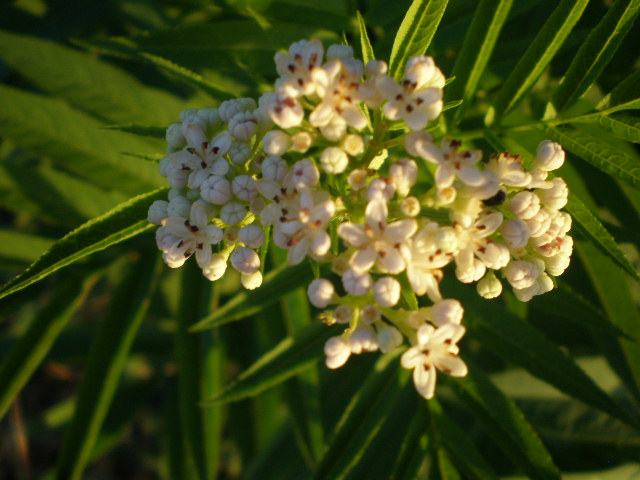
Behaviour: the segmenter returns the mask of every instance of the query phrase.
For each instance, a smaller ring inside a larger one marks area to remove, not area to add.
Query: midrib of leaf
[[[565,75],[561,80],[552,97],[552,103],[555,111],[560,112],[570,105],[577,99],[583,95],[600,74],[612,58],[618,47],[631,28],[640,10],[640,0],[617,0],[608,11],[599,23],[591,32],[576,54]]]
[[[491,126],[499,123],[503,116],[507,114],[518,102],[527,90],[532,87],[566,39],[573,27],[580,17],[589,0],[563,0],[556,8],[533,41],[503,85],[498,96],[486,116],[485,123]]]
[[[456,76],[456,81],[444,91],[447,100],[461,98],[463,102],[462,106],[447,115],[449,121],[447,127],[455,127],[473,96],[492,53],[496,42],[513,3],[513,0],[483,0],[477,7],[470,27],[468,31],[462,48],[453,67],[452,76]]]
[[[393,45],[389,65],[389,74],[398,81],[402,77],[404,65],[410,57],[424,53],[428,47],[438,26],[446,8],[449,0],[414,0],[407,12],[397,32]]]
[[[603,115],[593,116],[589,116],[582,119],[574,120],[578,123],[593,123],[605,129],[617,137],[634,143],[640,143],[640,118],[635,117],[628,115],[620,114],[609,116]]]

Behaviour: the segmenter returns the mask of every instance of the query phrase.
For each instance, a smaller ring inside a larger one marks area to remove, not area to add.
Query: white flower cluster
[[[274,57],[279,76],[273,92],[264,93],[257,103],[250,99],[228,100],[216,108],[184,111],[180,122],[167,129],[169,152],[159,165],[171,188],[168,201],[156,201],[149,210],[149,220],[160,226],[155,237],[169,267],[180,267],[193,253],[205,276],[213,281],[224,275],[228,260],[241,273],[245,288],[257,288],[262,281],[259,250],[270,233],[276,246],[288,251],[288,264],[296,265],[308,257],[314,262],[330,264],[334,277],[313,279],[307,290],[311,304],[320,309],[325,323],[346,325],[343,332],[325,343],[326,364],[330,368],[342,367],[351,355],[371,351],[391,352],[408,342],[400,363],[412,371],[416,390],[427,399],[433,397],[437,370],[455,376],[464,376],[468,369],[459,356],[458,342],[466,331],[462,325],[463,309],[458,300],[443,297],[439,285],[449,263],[460,283],[476,282],[479,295],[491,299],[503,292],[499,276],[508,281],[519,300],[526,301],[553,288],[553,279],[567,268],[572,250],[571,217],[560,210],[567,204],[568,188],[563,180],[548,174],[562,165],[565,155],[560,145],[546,140],[540,144],[535,161],[526,169],[520,157],[503,152],[482,162],[482,151],[462,149],[462,143],[446,137],[437,145],[426,127],[442,113],[445,78],[431,57],[420,55],[409,60],[400,83],[387,74],[387,64],[376,59],[364,66],[346,45],[333,45],[325,52],[319,40],[300,41]],[[431,306],[408,309],[407,295],[420,297]]]

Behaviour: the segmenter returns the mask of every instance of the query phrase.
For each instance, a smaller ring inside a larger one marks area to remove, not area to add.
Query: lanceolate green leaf
[[[633,25],[640,11],[640,0],[617,0],[598,24],[591,32],[576,54],[563,78],[553,94],[552,103],[556,112],[561,112],[582,96],[595,81],[612,58],[620,44]]]
[[[72,277],[58,289],[54,291],[50,301],[39,313],[28,329],[11,349],[0,366],[0,419],[4,415],[15,397],[45,357],[56,339],[68,322],[77,308],[83,301],[88,291],[94,282],[95,278],[82,279],[78,277]]]
[[[589,0],[562,0],[550,16],[503,85],[493,105],[487,114],[485,121],[489,126],[500,122],[501,118],[514,108],[543,72],[564,42],[575,24],[578,20]]]
[[[296,266],[292,266],[285,264],[273,270],[267,274],[261,287],[252,291],[244,290],[233,297],[217,310],[194,325],[191,330],[196,331],[208,328],[212,328],[248,317],[259,311],[266,306],[278,301],[282,295],[305,284],[313,278],[313,273],[308,263],[304,262]]]
[[[577,222],[578,226],[592,242],[602,249],[619,265],[637,280],[640,280],[640,276],[625,254],[620,248],[615,240],[600,222],[588,209],[574,194],[570,194],[568,203],[565,208]]]
[[[53,239],[27,233],[16,230],[0,229],[0,260],[3,264],[20,265],[28,265],[34,261],[45,251],[49,249],[54,242]]]
[[[413,388],[413,385],[405,385],[410,372],[398,368],[398,353],[386,355],[380,358],[366,380],[345,410],[335,429],[335,432],[323,457],[314,474],[314,480],[327,479],[335,480],[345,478],[349,471],[358,461],[388,415],[393,402],[401,391],[403,384],[407,388]]]
[[[585,116],[583,120],[578,120],[579,123],[591,123],[596,124],[621,139],[636,143],[640,143],[640,118],[624,114],[615,114],[606,116],[608,115]]]
[[[165,139],[166,127],[146,126],[142,125],[128,124],[126,125],[111,125],[103,128],[109,130],[114,130],[129,133],[140,136],[156,138],[161,139]]]
[[[146,219],[149,206],[155,200],[165,198],[168,188],[163,188],[136,197],[118,206],[105,214],[86,223],[68,234],[57,242],[22,274],[0,288],[0,299],[22,289],[44,278],[57,270],[73,263],[92,253],[101,250],[125,240],[153,227]]]
[[[452,74],[457,80],[445,89],[445,98],[448,100],[462,98],[465,105],[448,114],[449,128],[455,127],[461,117],[464,110],[472,99],[489,60],[498,37],[511,8],[514,0],[482,0],[476,8],[472,23],[467,31],[462,49],[457,55]]]
[[[487,431],[507,455],[532,479],[560,479],[560,473],[549,453],[538,436],[515,403],[501,392],[480,369],[470,365],[468,377],[460,378],[450,378],[448,383],[451,384],[457,394],[478,419],[483,423]]]
[[[56,477],[59,480],[79,479],[87,463],[118,384],[119,378],[125,363],[136,333],[145,315],[150,301],[150,288],[155,276],[157,261],[155,254],[148,253],[132,264],[128,273],[112,299],[108,313],[93,343],[78,395],[73,420],[69,426],[58,462]]]
[[[10,66],[43,90],[66,100],[80,109],[111,122],[155,122],[162,124],[171,122],[184,107],[184,101],[166,92],[143,85],[132,75],[93,56],[47,40],[0,31],[0,58]]]
[[[615,87],[600,103],[597,108],[601,110],[618,107],[620,110],[629,109],[640,109],[640,70],[636,70]]]
[[[270,351],[265,354],[250,367],[241,374],[230,386],[207,401],[214,402],[233,402],[255,395],[284,381],[311,365],[323,357],[323,344],[335,331],[323,324],[315,323],[307,327],[295,336],[286,338]]]
[[[369,38],[367,33],[365,21],[358,10],[357,15],[361,45],[363,63],[366,65],[370,60],[375,59],[375,55]]]
[[[160,185],[160,178],[155,167],[149,163],[130,161],[120,154],[124,151],[143,153],[149,152],[149,145],[142,140],[122,133],[102,130],[103,125],[92,117],[71,108],[63,101],[0,85],[0,97],[2,97],[2,107],[0,111],[0,127],[4,136],[13,140],[20,146],[54,160],[56,164],[94,182],[99,185],[128,193],[133,195]]]
[[[634,384],[628,385],[631,391],[635,393],[637,398],[640,397],[640,333],[640,322],[638,322],[638,307],[630,293],[627,278],[619,271],[599,252],[592,245],[578,242],[577,248],[601,302],[610,320],[613,324],[629,334],[629,338],[618,338],[619,345],[623,353]]]
[[[584,132],[569,128],[557,128],[549,126],[544,126],[540,129],[551,139],[559,143],[567,150],[605,172],[633,186],[640,190],[640,162],[622,151]]]
[[[414,0],[408,10],[397,32],[393,45],[389,65],[389,74],[398,80],[402,77],[405,65],[409,58],[415,55],[424,54],[429,46],[446,8],[449,0]]]

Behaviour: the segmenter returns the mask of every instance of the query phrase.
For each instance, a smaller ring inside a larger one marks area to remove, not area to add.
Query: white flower
[[[350,263],[353,269],[359,272],[366,272],[375,265],[380,271],[395,274],[402,272],[405,268],[405,262],[399,251],[399,247],[407,241],[417,230],[417,222],[412,219],[403,219],[387,224],[388,208],[384,201],[377,199],[368,203],[365,212],[366,226],[349,222],[342,223],[337,230],[338,235],[345,240],[348,245],[357,249],[350,259]]]
[[[247,202],[251,202],[255,198],[257,194],[257,189],[255,181],[253,178],[247,175],[239,175],[233,178],[231,185],[231,189],[233,193],[239,200]]]
[[[388,353],[398,348],[402,343],[403,338],[400,332],[394,327],[383,324],[376,325],[377,335],[377,342],[382,353]]]
[[[217,108],[206,108],[197,110],[197,114],[205,123],[207,132],[212,132],[216,130],[221,124],[221,120],[219,112]]]
[[[552,187],[548,189],[539,190],[535,193],[540,199],[543,204],[550,208],[558,210],[566,206],[568,199],[568,188],[565,181],[561,178],[557,177],[551,181]]]
[[[510,284],[516,289],[524,289],[532,286],[536,281],[540,273],[541,273],[536,264],[523,260],[518,260],[509,263],[504,270],[505,275]]]
[[[219,279],[223,276],[226,271],[227,265],[227,258],[220,254],[214,254],[211,258],[208,264],[202,267],[203,273],[204,276],[211,281],[215,281]]]
[[[186,140],[182,132],[182,123],[174,123],[167,128],[165,137],[168,145],[176,149],[182,149],[186,144]]]
[[[230,259],[233,266],[237,271],[246,275],[250,275],[258,271],[260,267],[260,258],[254,250],[246,247],[237,247],[231,255]]]
[[[378,80],[381,76],[387,73],[388,67],[386,62],[378,60],[372,59],[365,65],[365,81],[361,84],[359,89],[362,100],[371,108],[376,108],[386,99],[377,86]]]
[[[157,225],[161,225],[162,221],[169,216],[168,212],[168,208],[169,202],[162,200],[155,200],[149,208],[147,218],[150,223]]]
[[[368,272],[362,273],[358,273],[352,269],[348,269],[342,276],[342,282],[345,289],[349,294],[356,296],[363,296],[371,290],[373,281],[371,276]]]
[[[367,200],[370,202],[374,200],[381,200],[385,202],[389,201],[395,193],[395,186],[393,182],[389,179],[385,178],[377,178],[371,181],[367,189]]]
[[[336,297],[335,293],[335,289],[333,285],[329,280],[321,278],[312,280],[307,289],[307,294],[311,303],[318,308],[325,308],[334,301]]]
[[[529,229],[526,222],[519,218],[512,218],[504,221],[500,228],[500,232],[508,246],[515,249],[525,247],[528,241],[530,236]]]
[[[186,198],[181,195],[174,195],[170,198],[167,209],[168,216],[174,216],[186,218],[189,217],[192,204],[190,200]]]
[[[203,199],[213,204],[222,205],[226,204],[231,198],[232,192],[230,183],[224,176],[216,176],[214,175],[205,180],[200,187],[200,193]]]
[[[273,156],[281,156],[291,148],[292,142],[291,137],[286,133],[280,130],[272,130],[264,135],[263,140],[264,149],[267,154]]]
[[[445,81],[443,74],[436,66],[432,58],[424,55],[419,55],[412,58],[407,64],[403,81],[399,84],[391,77],[387,75],[380,75],[376,84],[379,90],[387,100],[383,108],[385,116],[392,120],[403,119],[411,130],[422,130],[430,120],[437,118],[442,111],[443,103],[442,99],[443,95],[442,91]]]
[[[411,188],[416,182],[418,173],[418,167],[415,161],[411,159],[404,158],[391,165],[389,172],[389,177],[394,184],[399,195],[402,197],[406,196],[409,192]]]
[[[245,217],[247,213],[246,207],[242,204],[234,201],[230,201],[223,206],[220,212],[220,219],[226,224],[230,226],[236,225],[242,221]]]
[[[337,147],[329,147],[324,149],[320,159],[321,165],[324,171],[329,174],[336,174],[343,173],[346,169],[349,163],[349,160],[346,153],[341,149]]]
[[[301,186],[313,187],[319,183],[319,171],[311,159],[302,159],[294,164],[291,170],[291,175],[290,186],[294,188],[298,188]]]
[[[455,299],[443,299],[435,303],[432,308],[431,313],[434,322],[436,326],[442,326],[446,324],[451,323],[459,325],[460,324],[464,313],[464,309],[459,301]]]
[[[535,296],[543,294],[553,289],[553,282],[549,276],[544,273],[542,273],[533,285],[527,288],[521,289],[514,289],[514,293],[519,300],[524,302],[528,302]]]
[[[340,367],[346,363],[351,354],[351,348],[343,336],[336,336],[327,340],[324,347],[324,352],[326,356],[326,366],[331,369],[335,369]]]
[[[249,141],[255,134],[258,128],[257,121],[251,112],[240,112],[232,117],[228,125],[229,131],[233,137],[242,142]]]
[[[417,335],[417,344],[408,349],[401,357],[401,363],[404,368],[413,369],[413,381],[418,392],[427,399],[433,398],[436,381],[436,368],[453,376],[461,377],[467,375],[467,368],[465,364],[458,356],[459,350],[456,344],[465,333],[464,327],[452,323],[448,323],[437,329],[430,325],[425,325],[419,328]]]
[[[223,233],[219,227],[209,224],[209,217],[207,209],[203,202],[197,201],[191,208],[190,217],[187,221],[181,217],[169,217],[162,221],[162,225],[156,232],[156,238],[159,249],[164,252],[163,258],[169,267],[174,268],[181,267],[191,255],[195,253],[198,265],[202,268],[208,264],[212,255],[211,245],[218,243],[222,239]]]
[[[279,183],[283,182],[289,170],[289,169],[285,161],[281,158],[277,156],[270,156],[265,158],[262,164],[262,178],[272,180]]]
[[[419,214],[421,210],[421,206],[420,202],[415,196],[410,196],[403,199],[400,205],[401,210],[404,215],[408,217],[415,217]]]
[[[281,76],[276,83],[276,90],[289,97],[296,98],[300,96],[309,96],[315,92],[316,87],[311,77],[312,73],[322,61],[324,51],[322,43],[317,39],[303,40],[293,43],[290,47],[288,52],[280,52],[276,53],[274,58],[277,72]]]
[[[565,158],[565,153],[560,144],[553,142],[549,140],[545,140],[539,144],[536,154],[536,158],[531,166],[532,169],[536,169],[544,171],[551,171],[560,168],[564,162]]]
[[[261,247],[263,244],[265,239],[264,230],[257,225],[250,224],[252,225],[247,225],[241,228],[238,233],[238,239],[248,247],[253,249]]]
[[[401,287],[399,282],[393,277],[386,276],[381,278],[375,282],[373,292],[374,290],[374,298],[378,304],[384,307],[393,307],[398,303],[401,293]]]
[[[228,123],[237,113],[252,111],[257,107],[254,99],[250,98],[238,98],[236,99],[227,100],[221,103],[218,109],[218,113],[221,120]]]
[[[520,156],[515,156],[511,155],[507,152],[503,152],[496,156],[492,156],[489,161],[485,166],[485,170],[494,174],[498,180],[500,184],[515,187],[527,187],[531,181],[531,175],[524,171]]]
[[[508,207],[515,215],[524,220],[528,220],[536,216],[540,209],[540,199],[533,192],[525,191],[521,191],[514,196],[510,201]]]
[[[367,172],[361,168],[352,170],[347,179],[347,181],[352,190],[357,191],[365,187],[366,186]]]
[[[478,294],[482,297],[486,299],[490,299],[498,297],[502,292],[502,285],[500,281],[492,274],[487,274],[477,283],[476,287]]]
[[[272,92],[265,92],[260,99],[260,109],[263,115],[269,117],[275,124],[284,129],[295,127],[300,125],[304,117],[304,111],[301,104],[291,97],[286,96],[282,96]]]
[[[431,300],[435,302],[441,299],[441,294],[439,288],[439,281],[443,278],[442,268],[452,261],[452,255],[438,247],[436,240],[440,232],[437,223],[431,222],[415,234],[405,247],[401,250],[407,267],[407,276],[413,291],[419,296],[427,294]]]

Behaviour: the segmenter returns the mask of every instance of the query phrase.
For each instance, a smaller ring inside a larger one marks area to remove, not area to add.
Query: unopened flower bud
[[[220,116],[217,108],[206,108],[198,110],[197,115],[202,118],[206,125],[206,129],[209,134],[213,133],[221,124]]]
[[[262,246],[265,238],[263,229],[257,225],[251,224],[243,227],[239,230],[238,235],[239,240],[243,243],[248,247],[253,249],[258,248]]]
[[[312,139],[311,135],[307,132],[302,131],[297,133],[291,137],[292,145],[292,149],[302,153],[305,153],[310,147],[312,143]]]
[[[247,175],[237,175],[233,180],[231,185],[233,194],[241,201],[250,202],[256,197],[257,193],[257,189],[255,181],[253,178]]]
[[[378,350],[377,337],[372,327],[362,325],[355,329],[349,339],[349,345],[352,353],[357,354],[364,352],[370,352]]]
[[[328,47],[326,52],[326,56],[327,60],[339,59],[343,60],[346,59],[353,58],[354,55],[353,50],[350,46],[339,44],[335,44]]]
[[[504,270],[505,275],[510,284],[517,289],[522,289],[527,288],[534,284],[540,273],[541,273],[536,265],[530,262],[521,260],[510,262]]]
[[[478,293],[482,298],[489,299],[495,298],[499,296],[502,292],[502,284],[496,276],[492,274],[486,274],[477,284],[476,288]]]
[[[241,283],[245,289],[249,290],[253,290],[261,286],[263,279],[262,273],[258,270],[252,274],[247,275],[242,273],[241,278]]]
[[[565,153],[560,144],[553,142],[549,140],[545,140],[539,144],[536,154],[536,157],[531,167],[533,169],[537,169],[545,171],[552,171],[561,167],[565,159]]]
[[[251,148],[248,144],[240,142],[234,142],[229,149],[228,153],[231,160],[234,164],[239,165],[244,165],[251,157],[252,152]]]
[[[182,196],[175,196],[169,200],[167,211],[168,216],[174,216],[178,217],[189,218],[192,204],[188,199]]]
[[[389,172],[390,179],[392,180],[395,185],[397,191],[400,196],[406,196],[411,188],[415,183],[417,178],[418,170],[416,162],[411,159],[406,158],[398,161],[391,165]]]
[[[524,220],[531,219],[537,214],[540,209],[540,200],[534,193],[527,191],[521,191],[513,197],[509,203],[509,208],[515,215]]]
[[[343,173],[347,168],[349,161],[348,157],[344,151],[337,147],[328,147],[322,152],[320,160],[322,168],[326,173],[335,174]]]
[[[329,123],[325,125],[320,127],[320,131],[323,136],[328,140],[334,142],[338,141],[344,137],[346,133],[347,125],[344,120],[340,117],[334,116]]]
[[[355,191],[357,191],[365,187],[366,185],[367,174],[365,170],[361,169],[353,169],[349,175],[347,181],[351,188]]]
[[[242,112],[237,114],[229,121],[228,128],[233,137],[242,142],[248,142],[255,134],[258,128],[257,121],[251,112]]]
[[[371,181],[367,189],[367,200],[370,202],[376,199],[381,199],[385,201],[389,201],[393,196],[395,192],[395,185],[389,179],[377,178]]]
[[[399,282],[395,278],[387,276],[376,281],[374,285],[374,298],[378,304],[384,307],[393,307],[398,303],[401,293],[401,287]]]
[[[252,274],[259,270],[260,266],[260,258],[254,250],[246,247],[237,247],[231,255],[230,259],[233,267],[241,273],[248,275]]]
[[[289,150],[292,144],[291,137],[286,133],[280,130],[273,130],[264,135],[263,140],[264,150],[268,155],[275,156],[280,156]]]
[[[330,304],[334,302],[336,296],[335,293],[335,289],[333,285],[329,280],[321,278],[312,280],[307,289],[307,294],[312,305],[318,308],[325,308]]]
[[[239,98],[235,99],[227,100],[221,103],[218,109],[220,119],[225,122],[229,122],[238,113],[251,111],[256,108],[256,104],[254,100],[250,98]]]
[[[147,218],[149,222],[156,225],[160,225],[163,220],[169,216],[168,211],[169,202],[162,200],[155,200],[149,208]]]
[[[381,310],[373,305],[367,305],[363,307],[360,313],[360,317],[364,323],[368,324],[372,324],[380,320],[381,320]]]
[[[238,242],[239,238],[239,233],[238,229],[233,227],[229,227],[224,230],[224,238],[223,236],[224,241],[228,244],[233,244]]]
[[[343,141],[342,147],[347,154],[351,156],[355,156],[359,155],[364,152],[364,142],[361,136],[357,134],[348,134]]]
[[[326,366],[331,369],[335,369],[340,367],[346,363],[351,354],[351,348],[345,339],[341,336],[335,336],[337,337],[332,337],[325,343],[324,350],[326,357]]]
[[[293,185],[297,187],[302,184],[308,187],[312,187],[318,184],[319,180],[319,172],[312,160],[306,158],[295,163],[292,168],[293,174]]]
[[[519,300],[524,302],[528,302],[535,296],[543,294],[553,289],[553,282],[549,276],[544,273],[542,273],[534,284],[529,287],[522,289],[518,289],[514,288],[514,293]]]
[[[219,254],[214,254],[209,262],[203,269],[203,274],[207,279],[211,281],[215,281],[221,278],[224,274],[226,270],[227,266],[227,259],[223,255]]]
[[[175,149],[179,149],[183,148],[186,144],[186,140],[182,132],[182,123],[174,123],[167,128],[165,137],[168,144]]]
[[[521,248],[525,246],[529,240],[530,234],[529,229],[526,222],[520,218],[513,218],[505,220],[500,228],[500,231],[507,245],[512,248]]]
[[[539,190],[536,192],[543,204],[550,208],[558,210],[566,206],[568,199],[568,188],[565,182],[562,178],[557,177],[552,180],[552,187],[548,189]]]
[[[528,227],[532,238],[536,238],[544,234],[549,228],[551,224],[552,220],[551,215],[544,209],[540,209],[536,215],[526,221]]]
[[[213,204],[220,205],[226,204],[231,199],[231,185],[225,177],[219,176],[212,176],[203,182],[200,188],[200,194],[203,199]]]
[[[360,274],[351,269],[346,271],[342,277],[342,282],[345,289],[350,295],[359,296],[364,295],[369,292],[372,286],[372,276],[368,273]]]
[[[393,351],[401,345],[403,338],[400,332],[394,327],[385,324],[381,324],[376,327],[377,329],[377,342],[382,353],[388,353]]]
[[[334,315],[336,323],[343,324],[349,324],[353,316],[353,310],[351,307],[344,305],[339,305],[334,311]]]
[[[408,217],[416,217],[420,213],[421,209],[421,205],[419,200],[414,196],[409,196],[402,200],[400,207],[403,214]]]
[[[342,276],[344,274],[350,269],[350,266],[348,258],[344,256],[337,256],[332,260],[331,265],[331,270],[338,275]]]
[[[234,201],[230,201],[223,206],[220,212],[220,217],[226,224],[230,226],[235,225],[239,223],[245,218],[247,211],[246,207],[242,204]]]
[[[432,308],[431,313],[434,322],[438,327],[448,323],[460,324],[464,313],[464,309],[459,301],[454,299],[446,299],[436,302]]]

